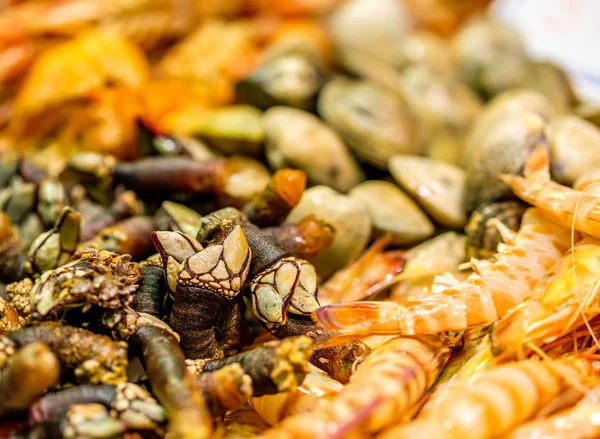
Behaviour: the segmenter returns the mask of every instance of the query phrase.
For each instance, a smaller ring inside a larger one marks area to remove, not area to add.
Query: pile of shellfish
[[[252,438],[439,438],[583,439],[600,437],[600,114],[596,105],[580,101],[561,67],[529,56],[520,34],[487,14],[489,0],[157,0],[0,0],[0,237],[0,438],[167,439]]]

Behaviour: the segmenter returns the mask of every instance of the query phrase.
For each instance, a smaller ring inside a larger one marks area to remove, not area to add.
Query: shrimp
[[[569,358],[563,360],[547,361],[525,360],[504,365],[485,372],[477,377],[454,386],[448,390],[449,394],[441,400],[434,410],[429,410],[424,416],[409,424],[396,426],[385,431],[379,438],[384,439],[396,439],[422,437],[441,439],[467,438],[474,439],[482,439],[498,437],[510,431],[523,422],[533,417],[564,392],[574,388],[575,384],[589,385],[598,383],[598,378],[593,375],[592,361],[581,358]]]
[[[527,348],[535,350],[542,344],[549,343],[571,332],[582,324],[586,324],[593,339],[595,336],[589,325],[589,320],[600,314],[600,239],[589,237],[576,244],[548,273],[536,286],[531,297],[497,322],[491,333],[491,348],[493,353],[504,358],[516,356],[523,358],[527,352]]]
[[[366,297],[371,297],[390,285],[394,276],[401,272],[406,262],[406,255],[399,250],[383,251],[391,243],[391,235],[387,234],[378,240],[356,261],[347,267],[337,271],[331,278],[320,287],[318,296],[320,303],[327,304],[346,301],[361,300]]]
[[[506,436],[506,439],[536,439],[541,438],[564,439],[591,439],[600,437],[600,424],[597,419],[600,417],[600,386],[596,386],[586,393],[585,397],[576,405],[553,416],[543,419],[531,421],[518,428]]]
[[[321,399],[329,398],[340,393],[343,388],[342,384],[335,380],[315,366],[310,365],[310,371],[306,376],[303,382],[295,389],[275,394],[256,397],[250,399],[249,403],[263,419],[273,426],[289,416],[313,410]]]
[[[312,412],[289,417],[263,435],[262,439],[277,438],[285,439],[290,438],[301,439],[305,438],[336,439],[352,437],[363,437],[368,433],[377,432],[406,415],[419,400],[434,381],[449,355],[451,346],[457,341],[454,337],[432,336],[421,338],[395,337],[374,351],[370,355],[352,376],[350,381],[338,395],[328,400],[322,400]]]
[[[312,316],[323,328],[339,333],[327,343],[334,344],[351,339],[361,338],[366,335],[395,334],[409,335],[466,329],[473,326],[492,323],[525,298],[538,281],[559,259],[569,247],[570,239],[569,231],[544,218],[538,209],[529,209],[524,215],[520,230],[516,233],[498,224],[506,243],[500,247],[500,251],[493,262],[472,260],[470,264],[474,272],[462,283],[450,274],[436,277],[431,290],[435,293],[424,298],[400,304],[391,301],[383,302],[358,302],[346,304],[333,304],[319,308]]]
[[[550,180],[548,151],[543,147],[538,147],[532,153],[526,165],[525,172],[525,177],[514,175],[500,174],[499,178],[512,189],[519,198],[539,208],[544,215],[555,222],[569,228],[573,227],[576,231],[584,232],[596,237],[600,237],[600,196],[594,190],[588,193],[584,190],[580,191],[561,185]]]

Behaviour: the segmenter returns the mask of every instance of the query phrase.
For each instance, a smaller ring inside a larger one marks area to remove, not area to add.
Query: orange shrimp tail
[[[336,330],[351,329],[360,326],[362,327],[370,321],[377,321],[380,319],[378,303],[368,302],[353,302],[351,303],[345,303],[333,304],[322,307],[313,312],[313,318],[317,324],[326,329],[331,330]]]
[[[365,302],[357,302],[333,304],[322,307],[313,312],[312,318],[318,325],[327,330],[332,331],[337,331],[344,335],[392,335],[398,332],[398,328],[392,322],[395,320],[391,314],[394,311],[389,308],[397,308],[396,304],[388,302]]]
[[[524,174],[525,178],[541,182],[550,181],[550,161],[548,147],[547,145],[542,143],[535,146],[526,163],[524,169]]]

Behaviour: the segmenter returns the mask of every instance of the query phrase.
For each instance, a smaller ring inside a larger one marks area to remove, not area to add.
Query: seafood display
[[[519,34],[487,13],[491,0],[117,0],[0,0],[0,233],[0,439],[213,439],[226,438],[341,439],[446,438],[583,439],[600,437],[600,128],[597,104],[579,101],[567,73],[551,62],[532,57]]]

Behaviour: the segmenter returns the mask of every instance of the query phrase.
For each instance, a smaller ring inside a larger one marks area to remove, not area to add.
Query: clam
[[[267,109],[276,105],[285,105],[306,110],[313,110],[316,105],[316,96],[324,81],[323,75],[315,62],[305,55],[291,53],[280,56],[268,61],[251,75],[236,84],[236,94],[238,101],[255,106],[262,109]]]
[[[396,0],[350,0],[335,10],[329,21],[329,31],[340,62],[350,71],[355,71],[355,67],[361,67],[359,62],[384,61],[392,65],[404,64],[405,60],[404,52],[402,48],[404,37],[412,31],[413,27],[412,19],[407,15],[402,4]],[[362,55],[358,64],[354,61],[357,54]]]
[[[265,151],[268,162],[275,169],[290,167],[301,169],[306,173],[310,182],[329,186],[341,192],[346,192],[363,179],[362,171],[338,135],[320,120],[308,112],[288,107],[279,106],[270,109],[264,113],[263,123],[266,141],[265,146]]]
[[[472,150],[479,148],[480,144],[484,141],[491,127],[500,119],[504,118],[505,113],[514,111],[529,112],[537,115],[546,122],[556,114],[553,106],[548,99],[539,91],[527,89],[515,89],[504,92],[497,96],[488,103],[474,122],[469,132],[465,143],[461,161],[462,166],[466,167],[471,157]]]
[[[531,62],[528,69],[528,73],[524,85],[527,87],[543,93],[554,106],[559,113],[565,113],[575,104],[576,98],[568,78],[564,71],[554,64],[547,62]]]
[[[550,154],[551,172],[554,178],[563,184],[572,185],[577,178],[586,173],[600,168],[600,129],[591,123],[575,116],[566,115],[557,117],[549,122],[545,131],[550,148]]]
[[[319,113],[330,126],[339,133],[348,146],[359,156],[375,166],[386,169],[388,158],[395,154],[416,154],[420,152],[421,148],[415,131],[413,117],[407,105],[399,95],[381,86],[371,82],[344,78],[337,78],[326,85],[321,92],[318,102]]]
[[[457,162],[465,136],[470,126],[481,110],[481,103],[477,95],[465,85],[454,79],[424,66],[415,65],[406,68],[399,76],[399,85],[405,99],[416,116],[419,122],[423,139],[429,156],[453,163]]]
[[[439,73],[449,76],[454,76],[457,72],[456,62],[452,54],[451,48],[447,41],[440,37],[432,33],[424,31],[418,31],[407,36],[403,41],[402,47],[404,55],[408,64],[407,66],[414,65],[425,66]]]
[[[329,248],[318,256],[313,262],[319,275],[325,279],[329,277],[336,271],[357,258],[363,253],[371,235],[371,221],[368,210],[361,201],[342,194],[326,186],[319,185],[305,191],[299,204],[295,206],[286,219],[283,224],[296,224],[305,218],[312,215],[320,218],[332,225],[335,230],[335,236],[333,242]]]
[[[212,147],[228,155],[237,154],[256,156],[262,152],[262,145],[264,138],[264,133],[262,127],[262,112],[257,108],[247,105],[233,105],[225,107],[212,109],[199,113],[190,129],[190,133],[205,140]]]
[[[466,260],[465,251],[466,236],[453,232],[446,232],[426,241],[419,245],[412,248],[405,253],[408,259],[403,271],[398,277],[403,280],[408,279],[417,279],[423,277],[432,277],[448,271],[454,271],[460,264]]]
[[[466,236],[452,232],[446,232],[426,241],[418,246],[412,248],[406,252],[408,260],[403,270],[396,278],[399,283],[393,288],[391,296],[408,300],[431,294],[431,288],[435,276],[449,272],[457,273],[459,265],[465,261],[465,248]]]
[[[443,226],[454,228],[460,228],[465,225],[466,218],[463,199],[465,184],[465,172],[459,167],[439,161],[423,157],[407,155],[394,155],[389,162],[389,169],[392,175],[399,185],[409,193],[436,222]]]
[[[491,101],[484,109],[481,115],[476,119],[467,136],[461,160],[467,173],[465,206],[468,211],[473,211],[479,204],[496,200],[509,193],[508,187],[497,179],[497,173],[520,173],[532,147],[544,139],[544,128],[548,119],[553,113],[553,108],[544,95],[539,92],[530,90],[514,90],[502,94]]]
[[[456,35],[453,41],[453,51],[461,75],[470,86],[479,91],[485,96],[490,97],[509,89],[522,86],[525,82],[528,71],[528,60],[524,45],[520,37],[515,31],[504,25],[486,18],[478,18],[465,25]]]
[[[349,196],[361,201],[368,209],[371,219],[375,235],[380,236],[387,233],[391,233],[391,245],[406,245],[421,241],[432,235],[434,231],[434,226],[428,218],[421,210],[417,204],[399,188],[395,184],[384,181],[372,180],[359,184],[349,192]]]

